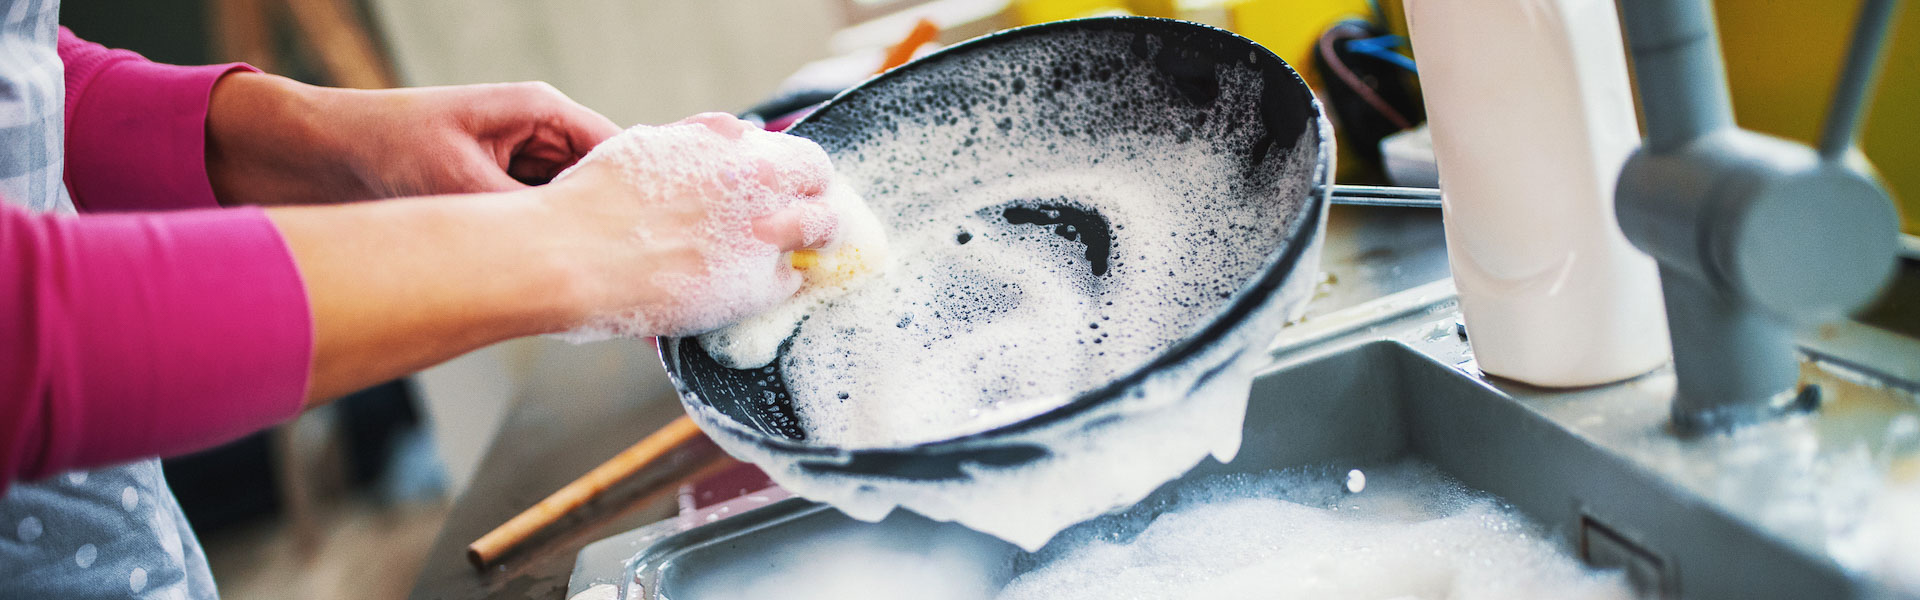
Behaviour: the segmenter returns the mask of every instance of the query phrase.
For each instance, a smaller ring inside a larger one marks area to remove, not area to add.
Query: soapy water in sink
[[[1818,411],[1774,418],[1675,445],[1662,437],[1666,431],[1651,431],[1649,443],[1627,447],[1677,479],[1777,535],[1834,559],[1838,564],[1906,594],[1920,594],[1920,399],[1909,389],[1891,386],[1868,375],[1816,360],[1802,363],[1801,383],[1820,386],[1823,401]]]
[[[1389,599],[1400,598],[1509,599],[1633,599],[1621,573],[1592,571],[1567,554],[1525,517],[1493,496],[1464,488],[1424,462],[1404,461],[1362,471],[1363,479],[1343,469],[1309,469],[1214,478],[1185,486],[1167,506],[1138,508],[1072,529],[1034,558],[1040,564],[1015,578],[998,597],[1002,600],[1140,598],[1234,599],[1241,598]]]
[[[845,526],[789,544],[761,548],[692,577],[685,588],[661,590],[677,600],[730,599],[1088,600],[1185,598],[1215,600],[1286,598],[1341,599],[1625,599],[1634,597],[1620,573],[1585,569],[1518,512],[1490,495],[1466,489],[1425,463],[1405,461],[1364,470],[1364,487],[1344,469],[1318,468],[1203,478],[1181,485],[1170,495],[1070,529],[1038,553],[1020,553],[981,535],[940,535],[926,527]]]
[[[1210,90],[1183,89],[1162,67],[1181,58],[1162,53],[1156,36],[1089,30],[976,51],[989,59],[924,64],[856,118],[908,122],[828,131],[821,138],[839,170],[885,225],[892,269],[810,309],[794,331],[760,329],[790,344],[763,375],[780,374],[787,396],[806,444],[840,449],[895,448],[987,431],[1049,411],[1139,370],[1218,316],[1273,258],[1313,201],[1323,147],[1310,112],[1266,111],[1266,86],[1254,62],[1205,62]],[[822,467],[829,459],[770,446],[713,407],[690,401],[688,411],[729,453],[762,467],[777,484],[863,520],[877,521],[899,506],[1036,549],[1067,526],[1135,502],[1209,455],[1229,461],[1237,450],[1249,383],[1263,356],[1258,349],[1309,296],[1313,272],[1295,277],[1233,331],[1116,397],[1055,424],[995,437],[992,443],[1042,457],[1003,464],[960,462],[951,475],[890,477]],[[701,348],[727,366],[750,367],[770,358],[724,333],[700,337]],[[1301,264],[1317,265],[1315,250],[1306,249]],[[1269,124],[1266,114],[1286,114],[1286,123]]]

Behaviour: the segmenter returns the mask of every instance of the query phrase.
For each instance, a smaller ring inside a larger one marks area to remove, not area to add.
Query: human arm
[[[501,191],[546,181],[621,128],[545,84],[536,82],[379,90],[354,90],[314,86],[259,72],[244,64],[181,66],[153,63],[132,52],[102,47],[61,28],[58,49],[66,68],[67,182],[81,211],[93,212],[338,202],[421,195]]]
[[[564,329],[610,315],[633,314],[655,317],[627,335],[686,334],[763,309],[794,291],[798,277],[782,260],[787,250],[826,243],[832,224],[816,199],[829,168],[820,149],[791,137],[759,138],[742,148],[738,123],[711,117],[632,136],[556,183],[501,192],[341,205],[52,218],[0,206],[0,383],[0,484],[70,469],[207,447],[295,414],[302,406],[396,376],[497,340]]]
[[[794,293],[801,276],[788,265],[786,251],[826,244],[836,233],[837,219],[819,199],[832,169],[824,153],[809,141],[759,130],[729,116],[708,113],[665,127],[637,127],[595,150],[578,168],[551,184],[491,194],[407,199],[339,206],[283,207],[269,211],[292,247],[308,285],[317,329],[311,398],[325,398],[421,368],[494,341],[585,326],[609,336],[642,337],[691,334],[713,329],[769,307]],[[444,261],[449,253],[463,258],[455,265]]]
[[[546,182],[602,141],[621,131],[610,120],[570,100],[548,84],[537,82],[375,90],[359,90],[314,86],[273,75],[237,71],[218,80],[206,116],[206,173],[222,205],[275,205],[329,203],[422,195],[506,191]]]

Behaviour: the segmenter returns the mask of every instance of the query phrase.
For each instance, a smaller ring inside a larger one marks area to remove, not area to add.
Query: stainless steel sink
[[[1667,426],[1674,377],[1667,369],[1621,384],[1576,390],[1545,390],[1483,377],[1472,362],[1449,282],[1441,281],[1291,326],[1273,347],[1274,363],[1253,384],[1240,454],[1230,463],[1205,462],[1186,477],[1320,465],[1367,464],[1408,457],[1430,462],[1467,485],[1500,496],[1556,534],[1571,553],[1594,565],[1623,569],[1643,595],[1666,598],[1897,598],[1881,573],[1836,559],[1835,538],[1857,531],[1828,522],[1809,527],[1799,503],[1841,502],[1840,519],[1853,503],[1873,503],[1879,488],[1862,484],[1854,496],[1826,494],[1852,476],[1895,480],[1901,472],[1920,479],[1920,430],[1910,440],[1900,437],[1908,418],[1919,427],[1913,383],[1873,369],[1872,364],[1900,364],[1883,353],[1920,364],[1920,342],[1894,335],[1858,345],[1879,330],[1827,331],[1825,344],[1808,344],[1808,381],[1847,392],[1828,395],[1833,403],[1767,426],[1759,434],[1681,438]],[[740,507],[733,516],[691,528],[672,520],[603,540],[580,552],[568,594],[600,582],[623,585],[628,598],[691,598],[742,563],[767,566],[808,559],[768,551],[860,530],[885,531],[927,544],[1000,549],[981,556],[1010,556],[1019,550],[960,527],[899,513],[878,524],[857,523],[826,507],[796,498]],[[978,577],[1005,583],[1005,561],[982,559]],[[1841,354],[1863,347],[1882,354],[1861,360]],[[1855,474],[1833,466],[1865,465]]]

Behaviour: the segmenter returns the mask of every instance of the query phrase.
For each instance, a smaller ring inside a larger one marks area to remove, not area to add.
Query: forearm
[[[581,320],[578,278],[565,259],[580,252],[565,246],[575,240],[546,200],[552,188],[534,188],[505,193],[430,197],[344,205],[272,208],[267,211],[289,246],[307,288],[316,334],[308,402],[331,398],[426,367],[501,340],[563,329]]]
[[[381,90],[356,90],[307,85],[283,77],[254,73],[231,73],[213,86],[205,120],[205,172],[222,205],[277,205],[331,203],[398,197],[510,191],[548,180],[619,128],[603,117],[576,104],[546,84],[502,84]]]

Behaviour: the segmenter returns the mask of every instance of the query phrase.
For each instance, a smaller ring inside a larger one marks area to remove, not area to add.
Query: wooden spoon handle
[[[520,544],[535,533],[602,494],[620,482],[634,475],[674,449],[704,435],[688,416],[683,415],[539,502],[470,544],[467,550],[468,559],[477,567],[483,567]]]

